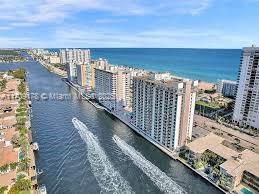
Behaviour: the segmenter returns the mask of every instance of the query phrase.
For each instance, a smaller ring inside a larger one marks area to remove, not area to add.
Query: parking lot
[[[223,137],[230,142],[231,142],[237,145],[253,151],[257,153],[259,153],[259,139],[255,137],[248,135],[237,130],[232,129],[220,124],[213,120],[197,115],[195,115],[194,120],[193,135],[193,139],[195,139],[200,137],[205,136],[209,133],[212,132],[218,135]]]

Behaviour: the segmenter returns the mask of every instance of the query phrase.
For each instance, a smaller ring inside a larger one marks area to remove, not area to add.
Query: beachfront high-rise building
[[[196,90],[198,85],[198,81],[194,81],[173,77],[161,80],[154,78],[157,76],[151,76],[147,75],[133,78],[133,104],[132,119],[131,123],[142,132],[163,146],[172,150],[185,145],[188,139],[190,140],[192,136],[193,119],[195,106]]]
[[[235,97],[236,95],[236,91],[237,83],[236,81],[226,80],[219,80],[217,84],[217,92],[223,95],[223,96],[230,97]]]
[[[90,65],[90,84],[92,89],[96,88],[95,87],[95,64],[91,62]]]
[[[92,89],[96,88],[95,87],[95,68],[104,70],[109,69],[109,65],[107,60],[105,59],[100,58],[96,60],[91,60],[90,67],[89,66],[90,70],[90,84]]]
[[[240,125],[245,126],[250,126],[259,129],[259,47],[251,46],[253,47],[245,47],[242,52],[241,61],[238,78],[238,86],[235,104],[233,116],[233,121]]]
[[[49,63],[54,64],[59,64],[60,62],[60,57],[56,55],[50,55],[48,61],[49,59]]]
[[[97,100],[107,108],[111,110],[113,110],[116,108],[116,104],[117,84],[117,72],[113,71],[100,69],[96,68],[95,71],[95,93]]]
[[[105,69],[95,68],[95,90],[96,96],[99,101],[100,102],[109,109],[112,110],[120,111],[124,109],[130,111],[131,111],[132,103],[132,85],[133,81],[132,78],[137,75],[142,75],[146,72],[145,71],[121,66],[113,66],[111,65]],[[100,67],[103,68],[103,66]]]
[[[76,63],[72,62],[66,64],[66,68],[68,79],[68,80],[73,82],[76,81],[77,75],[77,67]]]
[[[78,64],[77,67],[77,83],[81,86],[86,86],[87,78],[86,79],[87,74],[86,69],[87,71],[87,65],[85,64]]]
[[[100,58],[96,60],[92,60],[91,63],[94,64],[95,68],[102,69],[107,70],[105,69],[109,69],[109,67],[108,60],[106,59]]]
[[[88,49],[60,49],[60,61],[62,64],[71,63],[69,62],[86,63],[90,63],[90,50]]]

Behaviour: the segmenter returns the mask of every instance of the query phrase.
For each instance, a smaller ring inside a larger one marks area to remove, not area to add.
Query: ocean
[[[171,48],[90,48],[91,52],[91,56],[93,59],[102,58],[106,58],[112,64],[125,65],[133,67],[142,68],[149,70],[156,71],[166,71],[170,72],[175,75],[193,79],[196,79],[208,82],[217,82],[218,79],[222,79],[237,80],[237,74],[240,62],[241,49],[193,49]],[[52,50],[59,50],[57,49],[49,49]]]

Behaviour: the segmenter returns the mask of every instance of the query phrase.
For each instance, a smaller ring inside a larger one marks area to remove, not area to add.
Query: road
[[[211,132],[212,132],[223,137],[230,142],[239,143],[239,145],[243,147],[254,151],[259,154],[259,139],[248,135],[239,131],[225,126],[220,124],[213,120],[199,115],[195,115],[194,117],[194,121],[195,125],[193,129],[193,139],[204,136]]]

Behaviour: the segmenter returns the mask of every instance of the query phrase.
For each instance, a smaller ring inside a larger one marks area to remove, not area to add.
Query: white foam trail
[[[141,169],[156,185],[161,191],[166,193],[181,194],[186,193],[183,189],[156,166],[149,161],[139,152],[135,150],[132,146],[128,145],[125,141],[121,140],[118,136],[114,135],[113,138],[114,141],[123,152],[125,155],[129,156],[133,163]]]
[[[88,152],[87,153],[88,159],[90,163],[92,171],[98,183],[101,188],[101,193],[113,193],[117,194],[126,193],[134,193],[126,180],[116,171],[107,157],[104,151],[100,145],[98,140],[96,136],[94,136],[82,122],[75,118],[73,118],[72,121],[74,125],[81,137],[85,142],[87,144],[87,148]]]

